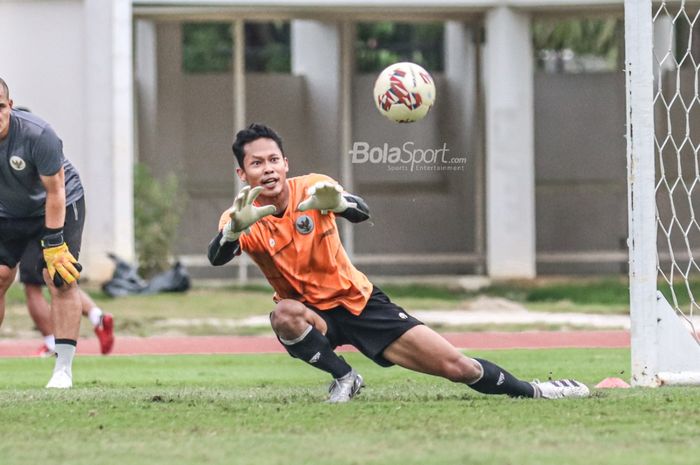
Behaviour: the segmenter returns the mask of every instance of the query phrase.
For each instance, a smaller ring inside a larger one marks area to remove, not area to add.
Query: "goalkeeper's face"
[[[243,169],[238,168],[237,172],[242,180],[252,187],[262,186],[263,190],[260,194],[261,197],[275,198],[287,190],[286,177],[289,168],[287,159],[283,154],[276,142],[271,139],[265,138],[259,138],[243,146],[245,156]]]

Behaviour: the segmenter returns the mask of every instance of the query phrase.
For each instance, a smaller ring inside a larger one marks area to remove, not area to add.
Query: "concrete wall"
[[[626,231],[625,163],[624,158],[624,78],[617,74],[571,75],[537,74],[535,80],[535,100],[537,215],[537,251],[551,253],[619,250]],[[353,140],[375,146],[398,146],[410,140],[419,148],[440,147],[444,141],[454,154],[468,156],[467,170],[459,172],[411,172],[391,170],[389,165],[353,164],[356,189],[372,206],[373,220],[355,228],[356,253],[361,254],[451,253],[466,254],[474,251],[474,177],[472,148],[451,140],[444,128],[456,123],[439,108],[424,121],[415,125],[398,126],[385,120],[375,111],[370,97],[374,76],[357,76],[354,85]],[[231,75],[182,75],[175,78],[169,73],[159,84],[161,108],[161,127],[168,128],[158,146],[170,148],[156,156],[142,152],[140,158],[162,173],[172,170],[181,174],[190,199],[179,245],[184,254],[201,254],[211,236],[220,211],[227,207],[234,193],[232,179],[234,167],[230,147],[232,132]],[[306,150],[309,123],[303,110],[309,92],[303,77],[284,75],[249,75],[246,80],[249,121],[266,121],[284,135],[293,175],[315,170],[316,155]],[[539,263],[538,272],[597,271],[619,271],[620,265],[588,265]],[[445,271],[445,265],[431,268],[394,266],[369,266],[375,272],[397,273],[409,271],[432,272]],[[438,96],[448,96],[450,91],[442,77],[437,76]],[[470,272],[471,265],[451,265],[448,269],[455,272]],[[171,64],[170,71],[180,67]]]
[[[464,170],[456,171],[412,171],[396,171],[397,165],[367,163],[354,165],[356,191],[369,201],[373,215],[371,223],[356,226],[355,245],[357,254],[430,254],[437,253],[466,254],[474,249],[472,223],[474,209],[473,176],[473,152],[454,134],[446,129],[460,125],[449,114],[447,105],[434,107],[429,116],[419,123],[400,125],[391,122],[378,113],[371,98],[375,75],[362,75],[355,78],[353,97],[353,112],[354,142],[367,142],[371,147],[380,147],[385,143],[393,147],[400,147],[407,142],[413,142],[416,149],[437,149],[447,145],[451,156],[468,158]],[[434,75],[438,99],[447,99],[449,94],[447,83],[441,75]],[[398,273],[402,267],[385,265],[371,267],[378,273]],[[446,267],[442,265],[422,266],[426,272],[435,272]],[[465,273],[469,267],[463,265],[451,268]]]
[[[234,134],[231,99],[221,99],[231,87],[230,77],[220,75],[187,75],[183,81],[185,89],[183,103],[188,109],[183,128],[184,151],[182,176],[189,198],[179,248],[185,254],[204,254],[209,241],[215,234],[221,212],[231,206],[235,193],[234,182],[236,164],[231,149]],[[303,79],[292,76],[274,76],[257,74],[247,76],[246,82],[249,120],[265,122],[279,131],[283,138],[284,149],[290,160],[290,176],[301,174],[305,164],[309,164],[308,156],[304,149],[304,120],[297,114],[284,109],[303,107]]]
[[[584,263],[577,257],[560,263],[542,257],[574,253],[621,252],[626,232],[626,183],[624,133],[624,75],[618,74],[559,75],[536,73],[534,81],[537,273],[616,272],[623,270],[621,263]],[[446,143],[452,156],[466,156],[467,163],[464,171],[398,171],[395,166],[380,164],[352,164],[356,192],[365,197],[372,209],[373,220],[355,227],[355,250],[358,256],[383,254],[465,256],[477,249],[475,228],[477,175],[475,165],[478,135],[469,133],[454,116],[453,105],[437,105],[426,120],[413,125],[395,125],[378,114],[371,98],[374,75],[358,75],[353,82],[353,141],[376,146],[400,146],[410,140],[420,149],[437,148]],[[155,140],[156,153],[140,143],[140,159],[162,174],[171,171],[178,173],[186,187],[189,203],[177,245],[183,254],[202,257],[222,209],[228,207],[235,192],[233,181],[235,167],[230,147],[233,136],[232,78],[230,74],[185,75],[181,72],[179,26],[171,23],[158,25],[157,123],[155,133],[139,140]],[[246,78],[247,120],[268,123],[282,133],[293,176],[319,170],[335,175],[340,154],[316,153],[309,128],[314,125],[306,111],[311,90],[304,76],[248,74]],[[362,268],[372,273],[400,274],[405,273],[474,272],[476,263],[432,265],[362,264]],[[436,75],[438,102],[448,101],[459,92],[441,75]],[[235,266],[217,270],[205,267],[195,273],[204,276],[234,275]],[[327,146],[338,145],[333,139],[324,141]],[[142,119],[139,131],[148,132]]]
[[[387,164],[354,164],[355,190],[369,202],[373,215],[373,221],[354,226],[356,254],[427,254],[436,253],[463,254],[473,250],[473,171],[470,167],[472,153],[470,147],[464,147],[464,133],[455,130],[455,121],[444,105],[419,124],[397,125],[387,120],[376,111],[372,97],[373,75],[357,76],[353,86],[353,140],[379,146],[385,143],[397,147],[411,140],[417,149],[435,149],[447,144],[451,156],[467,157],[468,161],[461,171],[447,172],[417,171],[397,171]],[[230,147],[234,135],[232,77],[230,73],[184,74],[181,70],[180,28],[178,24],[166,23],[157,25],[157,121],[155,127],[141,114],[139,124],[139,159],[151,167],[158,176],[171,172],[177,173],[186,189],[188,201],[185,217],[178,235],[178,249],[184,255],[203,255],[216,227],[220,213],[229,206],[235,193],[233,181],[235,166]],[[283,136],[286,153],[290,160],[290,176],[319,171],[338,177],[339,153],[319,153],[318,146],[338,146],[334,136],[321,142],[314,142],[313,137],[323,137],[310,130],[314,125],[313,116],[304,110],[310,103],[310,84],[304,76],[248,74],[246,80],[247,120],[266,122]],[[422,272],[470,272],[470,266],[437,264]],[[370,266],[370,271],[380,273],[414,272],[414,266]],[[227,267],[220,270],[198,270],[207,275],[228,275],[236,272],[235,268]],[[447,100],[449,92],[442,76],[436,76],[439,95]],[[330,106],[328,113],[333,116],[339,109]],[[139,89],[148,83],[136,82]]]
[[[627,215],[625,141],[625,108],[624,75],[619,73],[574,74],[555,74],[535,73],[535,134],[537,254],[580,252],[626,251]],[[555,264],[539,261],[538,273],[583,272],[620,272],[622,264],[579,264],[571,262]]]
[[[139,74],[137,70],[140,107],[147,101],[155,103],[155,124],[143,110],[138,119],[139,160],[151,168],[156,177],[174,173],[178,176],[185,192],[186,208],[177,241],[177,249],[183,255],[204,255],[209,241],[214,235],[221,212],[230,206],[236,192],[234,182],[236,164],[231,149],[235,129],[233,125],[233,84],[231,74],[186,74],[182,72],[180,26],[174,22],[155,26],[158,52],[149,66],[155,71],[155,85],[148,81],[149,73]],[[264,121],[276,128],[284,137],[285,150],[290,158],[290,175],[303,173],[312,167],[306,153],[306,121],[303,114],[290,110],[303,108],[305,90],[303,78],[287,75],[252,74],[246,77],[247,116],[250,121]],[[155,96],[149,93],[154,89],[158,90]],[[141,24],[136,33],[145,29]]]
[[[79,169],[85,165],[86,155],[84,148],[84,113],[75,109],[82,109],[84,102],[84,78],[82,70],[85,65],[83,42],[84,32],[82,0],[53,1],[51,6],[38,2],[0,2],[0,29],[5,37],[0,42],[0,74],[9,84],[11,97],[17,105],[27,107],[52,125],[63,141],[65,153]],[[56,21],[57,16],[64,18],[61,22]],[[51,69],[50,80],[46,74]]]
[[[175,78],[160,87],[164,92],[183,95],[176,105],[172,99],[160,98],[161,103],[167,99],[168,121],[160,124],[169,129],[162,137],[167,138],[178,133],[178,149],[165,153],[153,154],[140,150],[140,160],[153,168],[156,174],[177,173],[187,191],[188,204],[179,239],[178,249],[184,254],[202,254],[214,233],[220,213],[229,206],[235,193],[233,182],[235,163],[230,147],[233,138],[231,98],[221,98],[230,94],[231,83],[229,74],[183,75],[181,93],[172,88]],[[472,238],[469,228],[470,206],[468,195],[471,172],[467,170],[453,173],[409,172],[392,172],[389,165],[355,165],[356,191],[365,197],[372,207],[373,221],[356,226],[356,249],[359,254],[380,253],[468,252]],[[308,150],[307,131],[309,123],[300,109],[304,108],[306,92],[305,80],[299,76],[253,74],[246,78],[249,121],[262,121],[274,127],[283,137],[286,152],[290,160],[290,176],[319,171],[316,162],[319,155]],[[355,117],[357,140],[380,146],[386,141],[391,145],[400,145],[407,140],[415,140],[416,147],[427,148],[442,146],[437,133],[440,121],[434,114],[420,126],[401,126],[402,131],[386,137],[396,125],[381,117],[375,110],[371,98],[358,101]],[[372,95],[364,91],[373,84],[373,76],[363,76],[358,79],[355,94]],[[447,142],[452,149],[466,155],[466,150],[459,150]]]

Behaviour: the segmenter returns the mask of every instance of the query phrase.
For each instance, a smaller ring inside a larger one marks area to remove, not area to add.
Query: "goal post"
[[[631,323],[631,383],[636,386],[655,386],[675,384],[700,384],[700,347],[692,322],[694,309],[698,308],[693,293],[694,280],[700,282],[700,217],[696,221],[693,200],[700,213],[700,110],[691,122],[693,104],[700,106],[699,86],[700,48],[698,43],[698,61],[693,60],[692,29],[698,12],[690,13],[685,1],[653,3],[649,0],[625,0],[625,53],[627,136],[630,309]],[[661,44],[654,44],[655,24],[658,30],[667,31],[670,36]],[[675,49],[679,30],[687,35],[688,41]],[[659,286],[667,286],[672,299],[670,304],[659,290]],[[676,289],[685,289],[688,295],[678,298]]]

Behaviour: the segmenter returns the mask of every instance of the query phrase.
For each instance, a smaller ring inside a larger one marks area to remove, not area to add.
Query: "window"
[[[444,23],[411,23],[377,22],[375,23],[361,23],[357,24],[356,49],[356,67],[358,73],[368,73],[380,71],[390,64],[401,61],[409,61],[419,64],[431,72],[444,71],[443,53],[444,45]]]
[[[233,41],[230,23],[203,23],[183,23],[182,27],[183,53],[182,62],[183,72],[190,73],[227,72],[232,69],[232,51]]]
[[[280,22],[254,23],[245,23],[245,30],[246,47],[245,54],[246,70],[253,72],[291,73],[290,22]]]
[[[232,71],[233,36],[232,31],[232,24],[228,22],[183,23],[183,53],[182,62],[183,70],[187,73],[223,73]],[[290,37],[290,27],[289,22],[274,22],[260,23],[245,23],[244,29],[246,42],[245,61],[246,71],[255,72],[274,72],[289,73],[291,68]]]
[[[533,21],[532,32],[535,57],[538,69],[554,73],[568,73],[610,71],[618,71],[622,69],[623,49],[623,25],[622,20],[614,17],[599,19],[540,19]]]

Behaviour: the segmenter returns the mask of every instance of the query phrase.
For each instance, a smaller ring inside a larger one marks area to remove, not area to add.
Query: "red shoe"
[[[37,350],[36,354],[38,357],[45,358],[51,357],[56,355],[55,351],[54,351],[50,349],[44,344]]]
[[[102,317],[100,325],[94,328],[94,331],[99,341],[100,345],[101,353],[105,355],[111,352],[114,344],[113,317],[110,313],[105,313]]]

